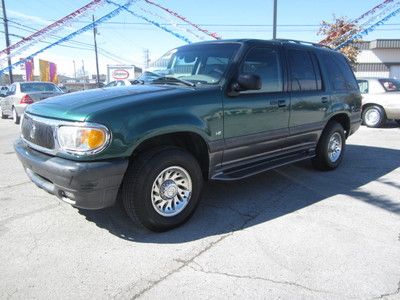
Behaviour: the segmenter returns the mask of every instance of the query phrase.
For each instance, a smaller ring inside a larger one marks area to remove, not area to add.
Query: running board
[[[210,180],[223,181],[230,181],[237,180],[252,176],[269,170],[289,164],[304,160],[309,159],[315,156],[315,153],[305,152],[301,152],[282,157],[261,161],[255,163],[229,169],[226,169],[214,175]]]

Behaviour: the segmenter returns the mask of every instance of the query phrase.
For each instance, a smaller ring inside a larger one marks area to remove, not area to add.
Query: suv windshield
[[[386,91],[387,92],[395,92],[400,91],[400,81],[393,79],[380,79],[379,81],[382,85]]]
[[[156,83],[167,83],[176,84],[184,81],[196,84],[209,84],[213,85],[218,84],[228,68],[229,64],[239,48],[240,44],[229,43],[217,44],[199,45],[193,45],[172,50],[168,52],[153,64],[159,69],[148,73],[150,81]],[[172,77],[181,80],[164,80]]]
[[[55,92],[60,93],[62,92],[58,87],[51,83],[47,83],[38,82],[34,83],[21,83],[20,89],[21,87],[21,92],[25,93],[34,92]]]

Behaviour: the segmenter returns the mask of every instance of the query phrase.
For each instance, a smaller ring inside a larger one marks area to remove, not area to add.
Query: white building
[[[390,77],[400,79],[400,39],[384,39],[380,40],[376,40],[368,42],[362,42],[357,45],[361,51],[357,59],[358,66],[356,66],[355,73],[357,77]]]

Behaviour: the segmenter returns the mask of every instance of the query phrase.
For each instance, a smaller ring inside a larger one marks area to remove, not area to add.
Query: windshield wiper
[[[158,83],[162,82],[169,83],[167,82],[176,83],[180,83],[184,84],[188,86],[194,87],[197,86],[193,83],[189,81],[178,78],[171,76],[163,76],[153,80],[152,83]]]

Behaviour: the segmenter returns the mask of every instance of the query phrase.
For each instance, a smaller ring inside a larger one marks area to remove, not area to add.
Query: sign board
[[[117,80],[131,80],[135,79],[135,66],[133,65],[107,65],[107,83]]]

